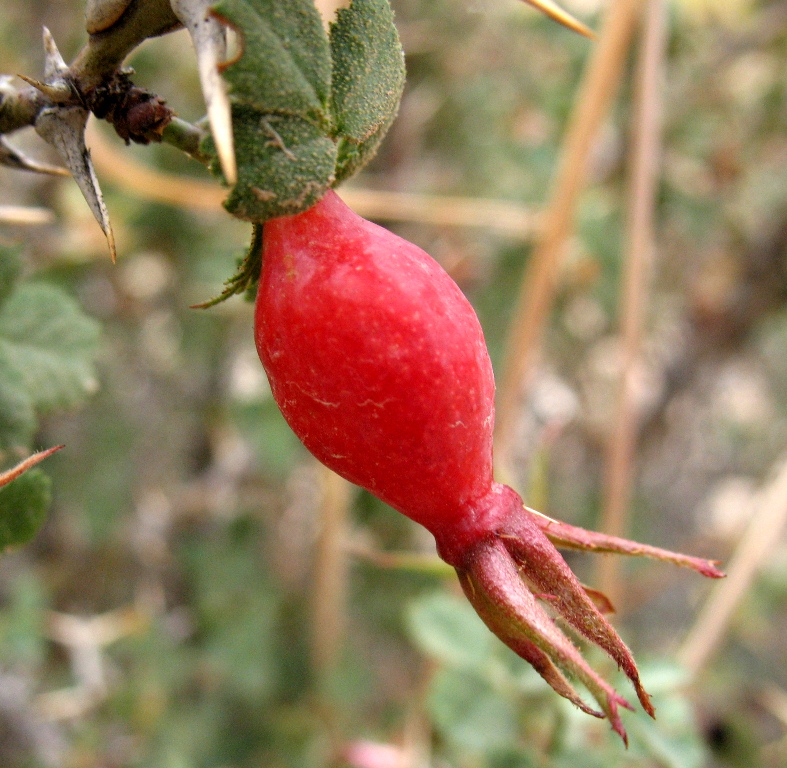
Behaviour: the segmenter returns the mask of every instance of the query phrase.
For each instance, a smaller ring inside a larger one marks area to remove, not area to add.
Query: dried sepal
[[[716,567],[716,561],[695,557],[597,532],[591,531],[555,520],[533,510],[528,509],[543,532],[552,543],[560,547],[598,553],[610,553],[634,556],[642,556],[667,562],[696,571],[704,576],[711,578],[722,578],[726,575]]]
[[[556,625],[521,579],[515,562],[499,538],[478,544],[466,570],[456,569],[465,594],[484,622],[502,641],[532,664],[552,688],[589,714],[598,715],[596,711],[585,704],[557,667],[576,677],[591,693],[614,729],[626,743],[627,739],[618,710],[620,706],[631,709],[631,705],[594,671],[567,637]]]
[[[620,706],[630,706],[589,666],[552,618],[555,614],[581,636],[600,647],[613,659],[630,680],[645,711],[654,717],[654,708],[642,684],[633,655],[603,614],[613,612],[613,607],[605,595],[580,583],[556,548],[555,543],[588,550],[645,555],[693,568],[706,576],[717,577],[724,575],[707,561],[587,531],[553,520],[524,506],[519,495],[506,486],[496,485],[493,508],[477,507],[473,525],[478,526],[475,544],[455,546],[451,538],[438,537],[437,543],[440,556],[455,567],[465,594],[488,627],[507,645],[535,668],[554,690],[590,714],[598,714],[584,703],[563,673],[576,678],[588,688],[614,729],[625,741],[626,737],[618,712]],[[466,531],[456,539],[466,541]]]
[[[231,185],[237,181],[237,164],[235,155],[231,108],[226,84],[220,74],[221,67],[226,64],[227,48],[227,28],[211,13],[209,0],[170,0],[173,11],[189,32],[196,52],[199,75],[215,147],[226,182]]]
[[[524,506],[519,514],[513,515],[497,533],[509,554],[520,570],[520,574],[533,589],[550,597],[549,603],[565,621],[583,636],[603,649],[618,665],[632,682],[643,707],[650,715],[654,713],[650,698],[642,685],[635,661],[630,651],[587,593],[563,558],[539,527],[533,515]]]

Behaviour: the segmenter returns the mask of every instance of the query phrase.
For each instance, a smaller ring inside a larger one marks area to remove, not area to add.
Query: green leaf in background
[[[514,702],[496,692],[484,678],[472,673],[447,668],[440,671],[433,682],[429,698],[430,712],[437,728],[457,747],[477,751],[501,749],[515,742],[517,735],[517,710]]]
[[[404,57],[388,0],[355,0],[349,8],[339,10],[336,23],[332,24],[330,37],[333,68],[331,101],[336,133],[339,138],[337,182],[349,177],[372,157],[396,115],[405,81]]]
[[[242,35],[242,55],[225,69],[223,74],[230,86],[232,99],[265,114],[277,113],[300,116],[321,122],[326,122],[331,70],[329,45],[319,13],[311,0],[222,0],[214,6],[214,13],[231,23]]]
[[[408,616],[408,626],[412,639],[421,650],[444,663],[461,668],[479,670],[489,664],[495,639],[469,604],[465,601],[441,592],[436,592],[419,598],[410,605]]]
[[[0,489],[0,551],[10,546],[26,543],[33,537],[42,524],[51,500],[51,481],[40,469],[32,469]]]
[[[225,204],[226,209],[238,218],[251,221],[261,222],[277,216],[290,215],[303,211],[315,204],[330,187],[334,179],[334,169],[336,161],[336,145],[322,130],[302,118],[265,114],[245,106],[238,105],[232,110],[239,172],[239,179]]]
[[[32,399],[21,374],[8,363],[0,352],[0,450],[11,448],[20,448],[31,444],[36,428],[36,418]]]
[[[83,313],[76,302],[60,289],[51,285],[26,283],[19,286],[0,308],[0,392],[11,393],[6,399],[17,397],[24,391],[36,411],[42,412],[74,406],[95,388],[95,376],[93,364],[99,332],[98,324]],[[18,388],[20,380],[24,390]]]
[[[0,246],[0,306],[11,293],[19,277],[21,270],[21,261],[19,249],[13,249]]]

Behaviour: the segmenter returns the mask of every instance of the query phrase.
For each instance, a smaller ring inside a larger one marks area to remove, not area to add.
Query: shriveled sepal
[[[605,595],[581,584],[554,545],[588,550],[650,556],[691,568],[713,578],[724,576],[711,562],[588,531],[553,520],[525,507],[520,497],[511,488],[495,483],[488,494],[474,501],[453,526],[449,537],[438,527],[435,533],[439,555],[456,569],[463,590],[482,620],[504,643],[532,665],[554,690],[589,714],[608,718],[614,730],[626,741],[626,735],[619,713],[619,707],[631,708],[627,701],[595,672],[551,617],[556,614],[580,635],[603,649],[629,678],[645,711],[654,717],[654,708],[643,686],[632,653],[603,614],[614,611]],[[586,705],[569,680],[573,677],[585,685],[599,705],[600,712]]]
[[[609,654],[632,682],[643,707],[652,717],[654,711],[648,695],[642,686],[636,664],[630,651],[587,593],[563,558],[538,526],[535,516],[523,506],[521,512],[513,517],[496,532],[510,556],[519,568],[521,576],[536,591],[549,596],[549,603],[575,630]]]
[[[663,561],[694,570],[709,578],[722,578],[726,575],[716,567],[716,561],[690,556],[645,544],[576,527],[553,519],[527,508],[534,518],[538,526],[553,544],[558,547],[598,553],[610,553],[634,556],[641,556]]]
[[[568,699],[586,713],[596,716],[606,716],[614,729],[626,743],[627,739],[618,710],[620,706],[631,709],[631,705],[595,672],[568,638],[557,626],[520,578],[517,566],[501,539],[490,539],[478,545],[466,570],[456,569],[464,592],[483,621],[504,643],[530,663],[556,692]],[[579,679],[598,702],[600,713],[586,704],[557,667]]]

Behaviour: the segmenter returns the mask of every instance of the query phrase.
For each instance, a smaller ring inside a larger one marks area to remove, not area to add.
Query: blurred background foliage
[[[783,531],[773,530],[770,551],[702,670],[687,670],[676,661],[712,585],[662,564],[626,563],[617,624],[640,661],[659,714],[655,724],[640,712],[624,716],[632,744],[627,752],[606,726],[575,711],[485,630],[438,563],[428,534],[367,495],[343,489],[346,504],[294,438],[275,409],[252,342],[252,305],[237,299],[206,312],[188,308],[216,294],[248,243],[250,228],[217,210],[198,210],[187,185],[179,205],[164,205],[110,170],[124,158],[185,180],[209,180],[206,171],[168,147],[126,147],[102,127],[95,154],[122,256],[110,265],[102,236],[73,183],[0,171],[0,204],[42,206],[56,212],[53,222],[33,227],[0,221],[1,243],[22,244],[25,274],[63,288],[102,326],[98,389],[83,408],[45,418],[35,445],[67,444],[45,467],[53,482],[54,509],[33,544],[0,557],[0,764],[5,768],[220,768],[350,766],[365,768],[697,767],[784,766],[787,762],[787,552]],[[783,0],[679,0],[669,5],[669,40],[663,76],[665,108],[657,210],[657,255],[650,288],[631,532],[639,540],[724,560],[735,552],[760,491],[782,459],[787,434],[787,7]],[[545,205],[584,64],[593,45],[513,0],[393,0],[407,59],[408,83],[400,114],[378,156],[352,187],[505,200],[535,212]],[[612,423],[619,344],[617,321],[632,124],[632,56],[621,95],[595,144],[543,356],[521,421],[516,463],[528,503],[571,523],[597,527],[602,495],[604,446]],[[389,225],[443,262],[477,306],[497,366],[532,238],[506,233],[492,214],[484,226],[464,227],[400,220]],[[84,42],[82,0],[1,0],[0,73],[40,74],[40,25],[49,26],[68,60]],[[197,120],[203,109],[190,42],[184,32],[149,41],[131,57],[137,82],[158,92],[186,119]],[[605,7],[599,0],[574,0],[565,6],[596,28]],[[53,159],[33,131],[12,139],[37,157]],[[338,507],[342,547],[336,552],[321,546]],[[594,580],[590,558],[570,559],[585,581]]]

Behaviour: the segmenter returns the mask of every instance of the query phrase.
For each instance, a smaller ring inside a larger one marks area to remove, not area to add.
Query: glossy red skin
[[[485,511],[493,508],[492,446],[494,378],[482,331],[474,309],[448,274],[423,250],[352,212],[333,191],[305,213],[266,222],[263,235],[263,266],[256,306],[255,341],[275,399],[290,426],[305,445],[322,463],[439,535],[450,528],[452,537],[471,540],[488,528]]]

